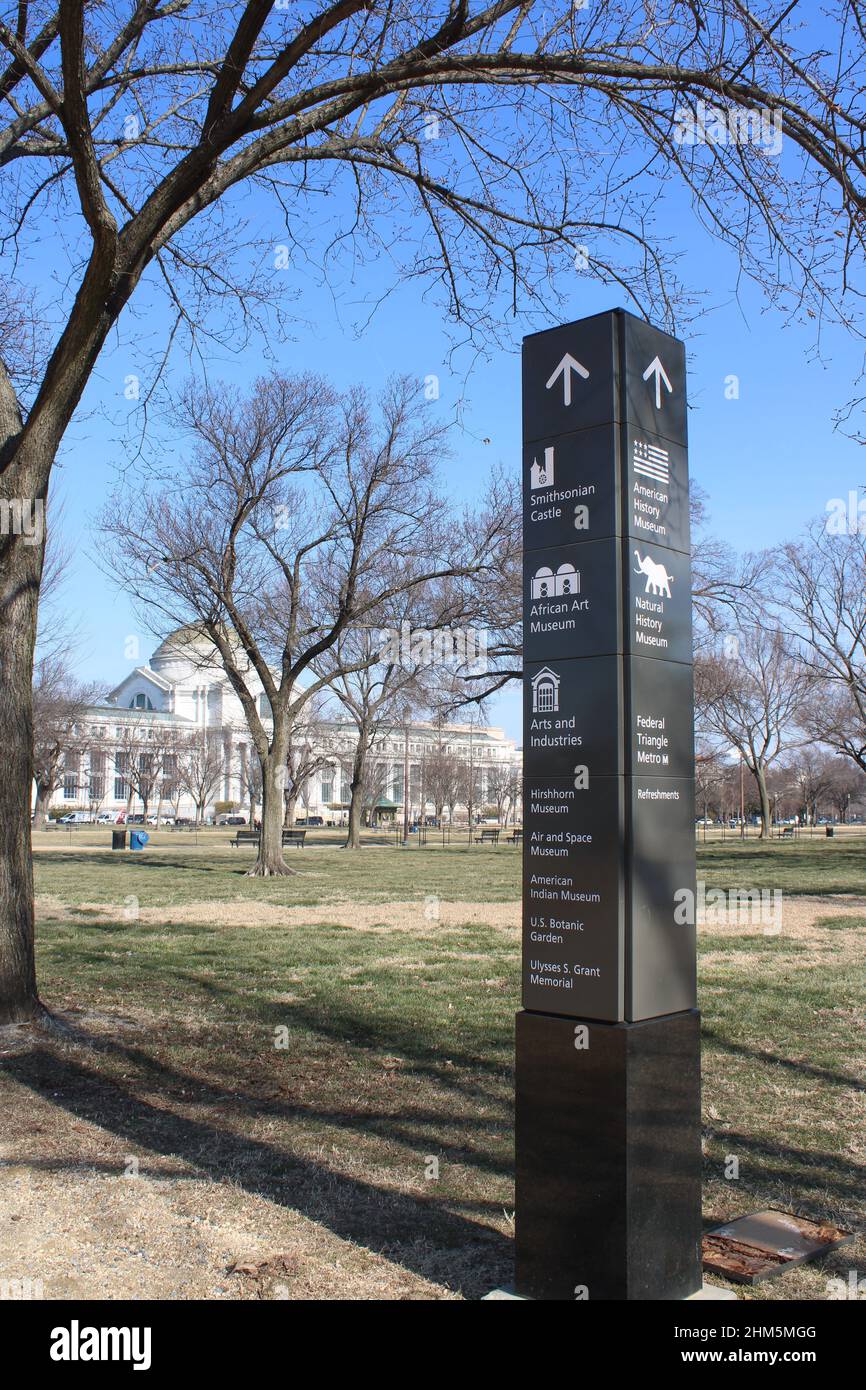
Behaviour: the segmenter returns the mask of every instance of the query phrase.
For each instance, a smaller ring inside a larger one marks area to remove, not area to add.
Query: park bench
[[[781,833],[782,837],[794,837],[794,827],[788,826],[782,829]]]
[[[234,838],[230,839],[229,843],[233,847],[244,845],[258,846],[261,837],[259,831],[239,830]],[[282,846],[296,845],[304,848],[306,829],[282,829]]]
[[[487,843],[498,844],[500,834],[500,830],[487,828],[482,830],[480,835],[474,837],[476,843]]]
[[[258,846],[260,839],[260,832],[247,830],[239,830],[233,838],[229,842],[232,847],[237,847],[241,845],[251,845]]]
[[[507,838],[509,842],[518,845],[522,843],[522,829],[515,829]]]

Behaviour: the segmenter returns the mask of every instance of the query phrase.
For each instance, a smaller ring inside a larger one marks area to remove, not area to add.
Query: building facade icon
[[[543,599],[559,596],[574,595],[580,593],[580,574],[572,564],[565,562],[554,572],[550,567],[544,566],[538,569],[532,579],[531,593],[532,599]]]
[[[560,676],[549,668],[545,667],[534,676],[531,681],[532,691],[532,713],[556,713],[559,709],[559,694]]]
[[[535,490],[551,486],[554,482],[554,446],[545,447],[542,464],[534,457],[530,470],[530,490]]]

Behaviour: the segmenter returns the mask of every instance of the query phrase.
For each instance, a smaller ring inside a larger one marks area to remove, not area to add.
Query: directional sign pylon
[[[683,343],[620,309],[528,336],[523,353],[524,598],[524,774],[522,1011],[517,1016],[515,1136],[516,1165],[515,1288],[519,1297],[546,1300],[675,1300],[691,1297],[701,1286],[700,1022],[696,1004],[694,913],[677,909],[696,900],[692,662],[685,352]]]

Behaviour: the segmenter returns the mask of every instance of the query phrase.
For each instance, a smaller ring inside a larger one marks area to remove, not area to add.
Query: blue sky
[[[786,324],[753,284],[738,284],[738,261],[693,223],[682,193],[668,194],[661,230],[676,232],[680,278],[705,294],[704,312],[682,328],[689,352],[690,469],[709,497],[711,529],[740,550],[757,549],[791,538],[832,499],[866,482],[862,448],[833,428],[833,412],[849,399],[862,364],[862,348],[840,331],[830,329],[816,358],[814,328]],[[453,434],[454,458],[444,466],[445,481],[455,497],[467,503],[480,494],[494,464],[518,468],[520,441],[519,345],[523,334],[542,325],[504,315],[485,360],[464,351],[450,368],[442,310],[416,280],[406,283],[379,308],[362,332],[354,331],[392,278],[391,267],[381,261],[345,272],[336,295],[289,271],[285,295],[297,319],[288,342],[271,344],[284,371],[319,370],[341,386],[361,381],[374,390],[393,371],[440,378],[440,402],[433,408],[451,414],[461,402],[461,428]],[[78,418],[67,433],[54,488],[64,498],[66,531],[75,553],[64,600],[80,621],[79,672],[85,677],[117,683],[135,663],[126,654],[128,636],[138,634],[142,661],[156,644],[90,557],[93,519],[116,477],[115,466],[125,458],[119,423],[134,423],[135,403],[124,401],[124,379],[139,367],[138,338],[146,332],[152,347],[164,327],[161,308],[151,311],[144,291],[137,316],[128,318],[102,356]],[[549,325],[628,303],[623,296],[580,273],[564,258],[562,276],[568,302],[549,317]],[[262,353],[255,344],[240,354],[213,348],[210,371],[242,384],[263,369]],[[516,689],[491,703],[491,719],[520,739],[520,697]],[[739,400],[725,399],[725,378],[739,377]],[[172,369],[176,380],[188,374],[188,365],[178,358]],[[280,243],[279,225],[274,225],[273,244]],[[135,487],[135,467],[125,477]]]

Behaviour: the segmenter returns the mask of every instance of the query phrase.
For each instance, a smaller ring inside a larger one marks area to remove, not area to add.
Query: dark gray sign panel
[[[615,537],[526,553],[524,564],[524,655],[527,662],[544,661],[557,657],[584,657],[618,653],[621,646],[619,613],[620,547]]]
[[[525,441],[540,440],[546,436],[556,437],[618,420],[616,400],[620,365],[612,315],[605,313],[527,337],[524,341],[523,368],[523,412]]]
[[[631,817],[626,873],[630,942],[626,978],[626,1018],[637,1019],[693,1008],[696,1002],[695,855],[694,779],[676,779],[637,775],[626,779]]]
[[[689,664],[692,659],[692,624],[689,556],[675,551],[628,542],[628,596],[629,638],[627,650],[633,654]]]
[[[692,645],[684,349],[681,343],[619,310],[526,338],[524,348],[524,615],[525,937],[524,1004],[529,1008],[615,1022],[652,1017],[694,1006],[693,938],[670,930],[670,895],[694,875],[693,748]],[[600,894],[582,926],[561,931],[563,942],[541,941],[537,921],[552,913],[568,918],[568,899],[537,898],[539,867],[558,859],[568,880],[564,892],[596,891],[595,882],[619,885]],[[644,796],[635,789],[640,778],[673,779],[682,790],[678,800]],[[596,959],[586,952],[599,941],[605,948]],[[557,786],[569,792],[564,800],[553,795]],[[571,784],[583,776],[582,792]]]
[[[575,660],[527,664],[525,672],[527,695],[524,723],[524,760],[531,764],[533,775],[561,777],[581,764],[591,768],[594,775],[616,776],[622,768],[622,664],[616,655]],[[653,697],[652,707],[662,709],[661,701]]]
[[[628,770],[635,774],[651,774],[681,778],[692,777],[694,767],[693,677],[691,665],[633,656],[625,661],[625,682],[628,693],[627,733],[630,743]]]
[[[527,551],[565,545],[571,542],[606,538],[617,534],[621,506],[617,482],[618,470],[611,468],[611,461],[619,447],[620,430],[611,423],[565,436],[545,438],[525,444],[523,458],[524,480],[524,543]]]
[[[638,429],[627,422],[622,428],[624,468],[623,479],[625,533],[647,545],[658,545],[688,553],[690,549],[690,530],[687,455],[684,447],[652,432]]]
[[[684,447],[687,443],[687,411],[685,381],[685,349],[683,343],[629,314],[621,314],[620,318],[621,330],[621,349],[624,363],[622,399],[619,403],[619,417],[640,431],[649,431]]]
[[[524,1005],[529,1008],[587,1018],[623,1017],[622,893],[624,804],[624,779],[617,777],[587,777],[581,773],[575,777],[526,782],[524,809],[524,924],[523,937]]]

